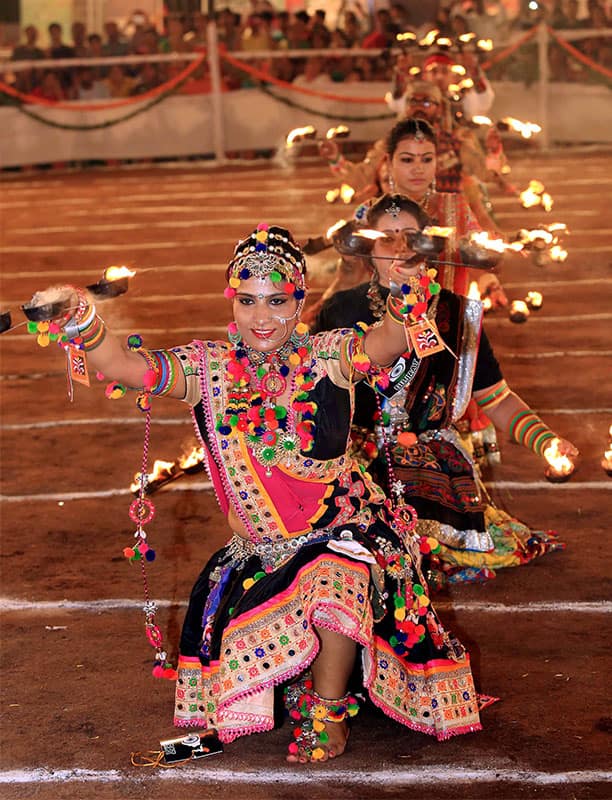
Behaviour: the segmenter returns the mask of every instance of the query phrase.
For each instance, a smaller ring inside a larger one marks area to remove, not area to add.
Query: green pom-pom
[[[282,277],[281,273],[276,270],[274,270],[270,272],[269,277],[272,282],[276,283],[281,281]]]
[[[423,587],[419,584],[414,584],[412,588],[413,588],[414,595],[415,594],[419,596],[424,595],[425,592]]]
[[[287,411],[286,407],[282,406],[276,406],[275,409],[275,415],[276,419],[284,419],[287,415]]]
[[[439,283],[433,282],[429,284],[429,290],[431,294],[432,295],[440,294],[439,293],[441,289],[441,285]]]
[[[38,332],[37,326],[37,322],[32,321],[28,321],[27,324],[27,332],[30,334],[37,334]]]
[[[235,427],[238,423],[239,417],[235,414],[234,414],[230,417],[229,422],[232,427]]]
[[[267,372],[266,368],[263,366],[259,366],[257,369],[256,373],[257,377],[261,378],[265,376]]]

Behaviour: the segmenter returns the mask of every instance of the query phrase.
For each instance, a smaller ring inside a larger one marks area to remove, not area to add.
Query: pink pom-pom
[[[228,299],[232,299],[236,295],[236,291],[233,287],[227,286],[224,290],[223,292],[224,296]]]
[[[153,677],[158,678],[163,678],[164,676],[164,668],[160,665],[158,664],[153,668],[152,673]]]
[[[297,743],[293,742],[289,744],[288,749],[289,753],[294,755],[298,753],[299,749]]]
[[[269,229],[269,225],[266,223],[262,223],[264,222],[257,224],[257,229],[258,231],[263,230],[267,231]]]
[[[145,389],[149,389],[153,386],[157,379],[157,375],[156,371],[152,369],[148,369],[145,373],[143,379],[143,386]]]
[[[228,324],[228,333],[233,335],[237,333],[238,329],[237,325],[235,321],[233,321]]]
[[[95,376],[98,381],[103,381],[105,378],[104,374],[98,371],[99,372],[96,372]]]

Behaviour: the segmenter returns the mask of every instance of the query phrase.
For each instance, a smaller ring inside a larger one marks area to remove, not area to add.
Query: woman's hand
[[[558,455],[565,456],[571,459],[576,459],[579,455],[579,450],[568,440],[559,437],[555,437],[548,446],[549,448],[554,441],[554,443],[556,452]],[[543,449],[545,455],[548,449],[548,448]]]
[[[324,139],[319,144],[319,152],[321,156],[331,162],[337,161],[340,155],[340,150],[338,144],[333,140]]]

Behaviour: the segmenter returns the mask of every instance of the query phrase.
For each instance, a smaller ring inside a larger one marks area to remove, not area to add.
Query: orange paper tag
[[[84,352],[70,345],[67,349],[68,366],[70,377],[72,380],[80,383],[86,386],[90,386],[88,371],[87,367],[86,356]]]
[[[445,345],[443,343],[435,322],[425,319],[408,327],[408,334],[416,355],[419,358],[423,358],[439,352],[445,349]]]

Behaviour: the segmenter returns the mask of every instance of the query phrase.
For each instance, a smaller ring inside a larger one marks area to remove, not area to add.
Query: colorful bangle
[[[541,457],[545,448],[545,444],[556,436],[543,422],[534,412],[529,409],[525,409],[514,416],[510,422],[509,432],[512,439],[531,450]]]
[[[401,311],[403,304],[398,298],[395,298],[389,293],[386,303],[386,312],[388,317],[394,322],[403,326],[405,325],[406,317]]]
[[[486,412],[486,411],[495,407],[500,404],[503,400],[511,394],[511,391],[504,379],[491,386],[491,391],[484,397],[476,399],[476,403]]]
[[[368,382],[375,389],[382,390],[388,387],[390,380],[387,368],[385,368],[373,363],[365,351],[365,343],[368,326],[362,322],[358,322],[355,326],[355,332],[353,336],[347,337],[346,350],[347,361],[352,369],[363,377],[367,378]]]

